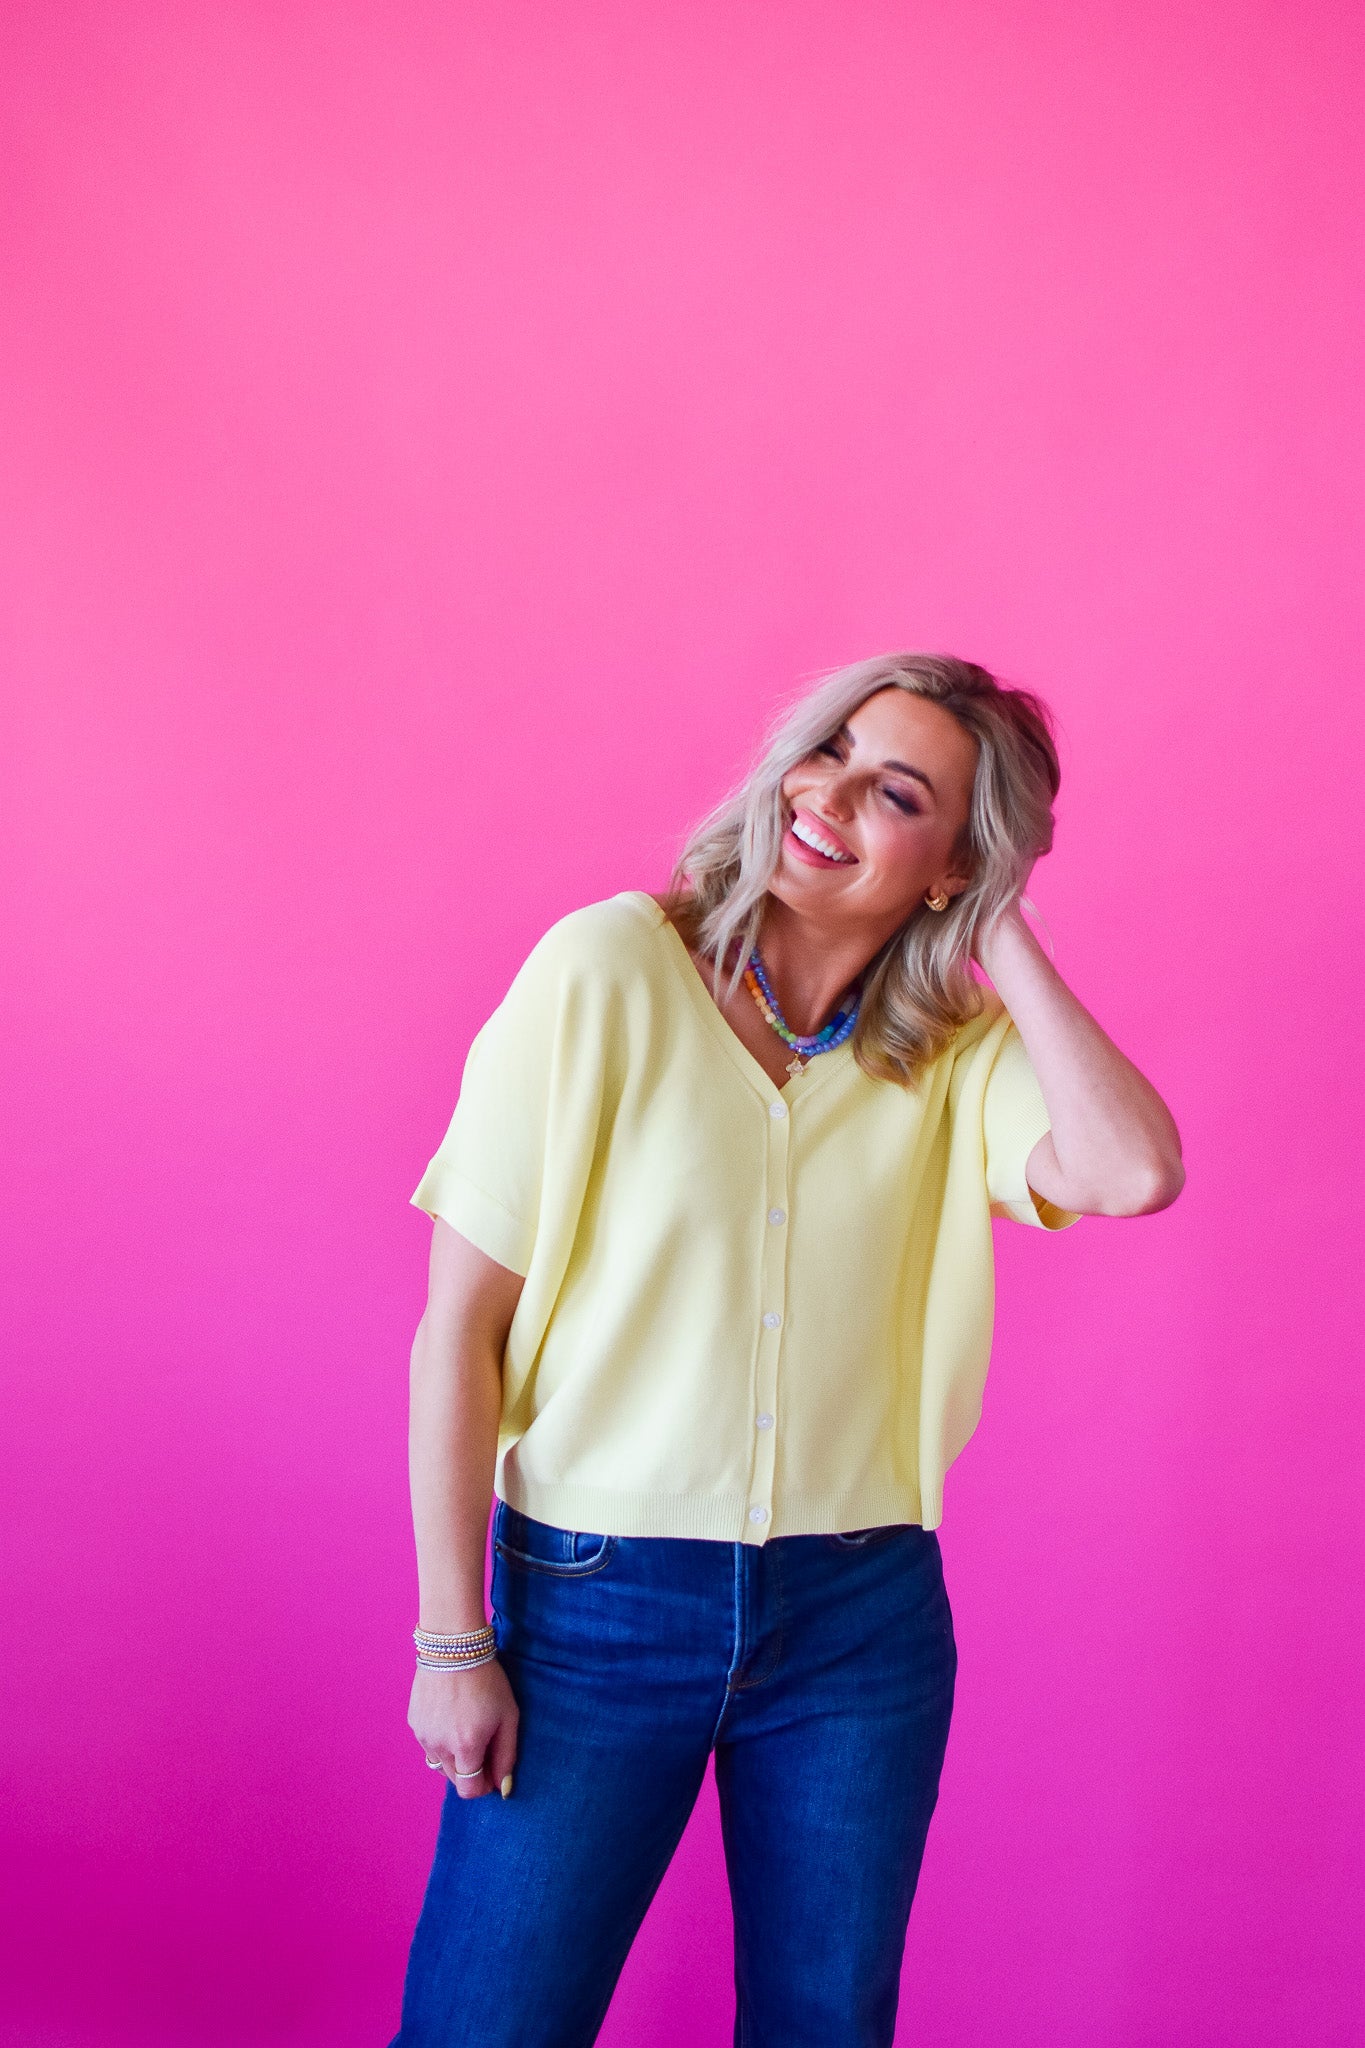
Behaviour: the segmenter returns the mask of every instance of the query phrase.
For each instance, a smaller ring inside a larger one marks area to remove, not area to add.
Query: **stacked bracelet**
[[[493,1659],[497,1649],[495,1633],[490,1625],[485,1624],[482,1628],[453,1635],[435,1633],[416,1628],[413,1633],[417,1649],[417,1665],[423,1668],[448,1670],[471,1667]]]

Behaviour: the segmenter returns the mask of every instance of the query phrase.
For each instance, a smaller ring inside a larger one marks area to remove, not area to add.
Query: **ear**
[[[955,897],[971,886],[974,879],[972,853],[965,829],[955,840],[949,851],[950,865],[944,877],[936,884],[935,893]]]

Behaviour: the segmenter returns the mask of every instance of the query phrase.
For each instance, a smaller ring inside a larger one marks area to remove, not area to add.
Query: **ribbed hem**
[[[760,1543],[776,1535],[841,1532],[893,1523],[921,1523],[919,1499],[909,1492],[788,1495],[773,1504],[769,1520],[757,1525],[748,1519],[753,1500],[738,1494],[687,1495],[631,1492],[531,1481],[504,1471],[498,1475],[497,1495],[521,1512],[558,1527],[604,1534],[680,1537]]]

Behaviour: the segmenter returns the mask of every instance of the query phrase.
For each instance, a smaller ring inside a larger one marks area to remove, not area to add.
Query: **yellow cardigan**
[[[577,1530],[759,1542],[777,1534],[842,1531],[901,1520],[939,1526],[944,1474],[977,1425],[995,1317],[992,1214],[1055,1230],[1079,1219],[1031,1193],[1024,1162],[1050,1121],[1025,1045],[996,993],[911,1089],[867,1077],[845,1042],[778,1089],[721,1016],[673,926],[646,892],[630,891],[567,915],[541,938],[470,1049],[452,1122],[410,1200],[525,1280],[507,1344],[494,1492],[527,1514]]]

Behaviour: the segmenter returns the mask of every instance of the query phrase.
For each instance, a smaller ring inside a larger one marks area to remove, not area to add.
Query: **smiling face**
[[[787,773],[781,787],[790,815],[770,893],[797,914],[858,929],[879,947],[930,894],[957,894],[971,879],[953,867],[953,848],[968,820],[977,756],[976,739],[948,712],[931,699],[893,686],[868,697],[850,716],[839,733]]]

